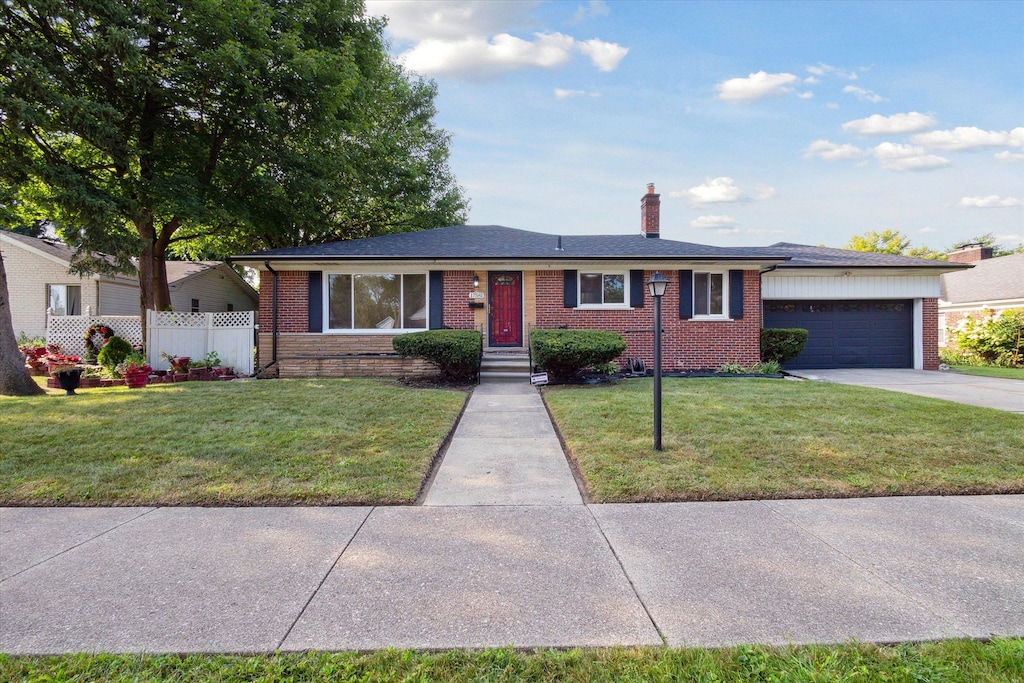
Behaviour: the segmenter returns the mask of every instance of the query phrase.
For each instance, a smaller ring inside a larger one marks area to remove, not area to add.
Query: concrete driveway
[[[833,369],[829,370],[800,370],[789,373],[807,379],[885,389],[1024,414],[1024,381],[966,375],[950,371],[946,372],[899,369]]]

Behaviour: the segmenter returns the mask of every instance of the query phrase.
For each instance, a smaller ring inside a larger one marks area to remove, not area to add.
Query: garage
[[[764,326],[772,328],[803,328],[808,330],[808,341],[805,350],[795,359],[786,363],[786,369],[864,368],[913,368],[913,300],[795,300],[765,300],[764,305]]]

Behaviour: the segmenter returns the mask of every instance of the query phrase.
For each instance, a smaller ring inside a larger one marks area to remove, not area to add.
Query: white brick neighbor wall
[[[93,312],[97,312],[97,281],[91,278],[69,274],[66,267],[55,261],[31,252],[17,245],[4,242],[2,248],[4,263],[8,278],[8,291],[15,334],[24,333],[29,336],[42,337],[46,335],[47,284],[76,285],[82,287],[82,307],[89,306]]]

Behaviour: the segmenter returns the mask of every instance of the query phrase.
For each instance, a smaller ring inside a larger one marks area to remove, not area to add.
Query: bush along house
[[[281,377],[394,375],[412,376],[434,372],[426,362],[395,356],[391,340],[398,334],[429,329],[480,329],[486,353],[526,353],[531,328],[611,329],[623,335],[628,346],[620,361],[636,357],[653,362],[653,305],[644,283],[658,270],[670,280],[663,302],[663,364],[666,370],[714,369],[728,362],[750,366],[759,361],[761,327],[801,327],[809,330],[808,346],[787,368],[895,367],[937,369],[937,302],[940,274],[969,265],[784,243],[763,247],[718,247],[659,238],[660,197],[650,184],[641,199],[641,231],[637,234],[562,236],[497,226],[458,225],[430,230],[246,254],[231,261],[260,270],[259,359],[267,374]]]

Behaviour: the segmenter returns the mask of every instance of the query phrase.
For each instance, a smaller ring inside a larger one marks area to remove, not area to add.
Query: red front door
[[[496,347],[522,346],[522,272],[489,272],[489,346]]]

